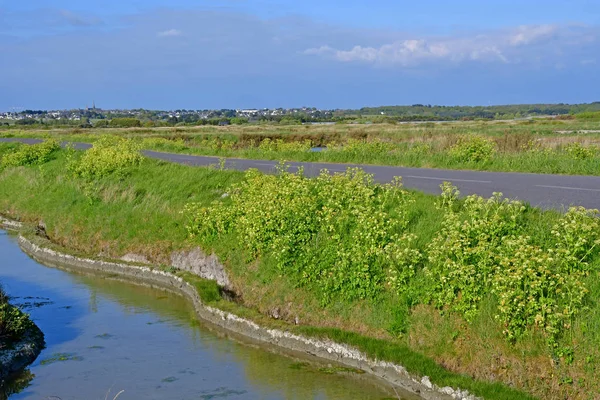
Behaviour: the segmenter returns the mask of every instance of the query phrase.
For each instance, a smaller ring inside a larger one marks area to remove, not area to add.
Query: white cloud
[[[440,37],[409,38],[378,46],[366,46],[356,45],[348,50],[335,48],[328,45],[306,49],[303,54],[330,58],[342,62],[359,62],[379,65],[414,66],[429,62],[443,62],[459,63],[468,61],[481,62],[519,63],[529,60],[540,60],[547,56],[554,55],[570,46],[583,45],[590,42],[590,36],[594,42],[599,36],[597,31],[573,26],[560,27],[553,25],[532,25],[482,33],[469,36],[464,35]],[[535,46],[535,51],[529,51]]]
[[[338,61],[347,62],[358,61],[377,64],[395,64],[406,66],[417,64],[430,60],[441,60],[445,59],[450,61],[475,60],[480,61],[499,60],[503,62],[507,62],[506,58],[498,47],[489,44],[468,40],[431,41],[423,39],[411,39],[383,45],[377,48],[371,47],[355,46],[349,50],[338,50],[328,46],[304,50],[304,54],[311,55],[323,55],[332,57]]]
[[[162,31],[157,33],[157,36],[160,37],[174,37],[182,35],[182,33],[180,30],[174,29],[169,29],[171,30]]]
[[[510,35],[509,40],[510,44],[514,46],[525,45],[529,44],[552,37],[558,31],[558,27],[554,25],[536,25],[532,26],[521,26],[515,29],[515,32]]]

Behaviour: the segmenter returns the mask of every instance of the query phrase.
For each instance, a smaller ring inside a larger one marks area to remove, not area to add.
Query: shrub
[[[428,247],[429,262],[424,272],[428,280],[424,300],[442,308],[447,307],[471,320],[477,315],[480,301],[491,294],[497,299],[496,318],[503,324],[505,336],[512,341],[518,339],[530,328],[538,328],[545,335],[549,345],[555,347],[562,334],[571,328],[574,317],[583,309],[588,291],[585,284],[585,278],[589,273],[589,261],[597,253],[600,246],[600,224],[598,211],[581,208],[571,208],[552,229],[552,237],[546,247],[535,246],[530,237],[521,232],[525,208],[521,203],[504,199],[498,194],[487,200],[475,195],[467,197],[462,205],[457,204],[457,189],[445,183],[439,207],[444,213],[444,221],[441,229]]]
[[[109,123],[110,128],[111,127],[119,128],[140,127],[141,125],[141,121],[135,118],[113,118]]]
[[[413,197],[401,187],[400,180],[387,186],[373,184],[373,177],[358,169],[350,169],[345,173],[332,176],[325,170],[315,179],[306,178],[301,171],[296,174],[281,171],[278,176],[264,175],[255,170],[247,172],[245,181],[233,189],[227,203],[217,202],[207,209],[192,204],[185,207],[189,216],[188,230],[191,235],[207,239],[213,239],[229,234],[236,234],[253,258],[268,254],[275,258],[278,271],[301,285],[310,285],[318,288],[324,305],[336,298],[347,300],[375,298],[384,288],[388,271],[395,270],[395,279],[403,279],[411,274],[404,271],[404,267],[410,269],[415,253],[409,250],[413,238],[405,233],[408,222],[407,207]],[[393,218],[387,208],[393,203],[396,207]]]
[[[75,175],[88,180],[92,180],[104,177],[113,174],[123,176],[127,173],[128,169],[139,165],[143,158],[140,152],[140,145],[133,141],[118,137],[105,136],[99,140],[77,160],[71,161],[70,168]]]
[[[451,156],[462,162],[473,162],[477,163],[489,161],[495,153],[496,147],[495,143],[491,140],[482,136],[461,136],[459,139],[457,144],[451,147],[450,152]]]
[[[449,306],[452,310],[460,312],[468,321],[477,314],[479,304],[486,294],[496,271],[495,251],[501,244],[504,237],[518,233],[520,223],[525,207],[519,202],[502,199],[500,193],[495,193],[493,197],[487,200],[477,195],[468,196],[459,210],[454,210],[458,195],[457,189],[446,183],[442,188],[442,195],[437,208],[445,212],[442,227],[427,248],[429,260],[426,271],[431,283],[429,301],[439,307]]]
[[[4,156],[1,161],[1,167],[10,167],[34,165],[38,165],[43,164],[49,161],[54,153],[60,148],[58,141],[51,139],[37,144],[20,146],[10,153]]]
[[[234,117],[232,118],[231,119],[231,124],[236,125],[241,125],[246,124],[250,121],[246,118],[238,117]]]
[[[107,128],[109,125],[109,121],[105,119],[101,119],[94,122],[93,127],[96,128]]]
[[[579,160],[583,160],[592,158],[596,156],[598,152],[598,148],[594,146],[586,146],[579,142],[574,142],[569,144],[565,147],[565,151],[573,158]]]
[[[428,155],[432,153],[433,147],[431,143],[425,142],[416,142],[411,145],[408,150],[409,153],[415,155],[419,156],[423,156]]]

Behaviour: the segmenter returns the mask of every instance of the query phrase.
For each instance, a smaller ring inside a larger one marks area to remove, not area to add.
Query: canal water
[[[371,379],[356,373],[339,371],[324,364],[289,357],[229,339],[202,326],[197,320],[190,304],[183,298],[171,293],[92,276],[71,273],[42,266],[21,252],[14,237],[0,230],[0,282],[12,298],[11,302],[26,310],[45,334],[46,348],[23,376],[3,393],[0,398],[69,400],[112,399],[120,392],[119,400],[136,399],[275,399],[353,399],[360,400],[397,398],[393,392],[385,391]]]

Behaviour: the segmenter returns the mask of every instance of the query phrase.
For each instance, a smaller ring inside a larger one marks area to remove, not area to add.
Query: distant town
[[[210,110],[191,110],[181,109],[166,111],[162,111],[139,109],[104,109],[98,108],[94,106],[81,109],[61,110],[25,110],[0,113],[0,120],[6,121],[22,121],[48,123],[56,121],[87,122],[95,120],[110,120],[114,118],[133,118],[143,121],[161,121],[175,123],[192,123],[200,121],[223,120],[230,120],[237,117],[244,122],[255,122],[261,120],[281,120],[287,116],[293,119],[321,120],[333,118],[333,111],[306,107],[286,109],[282,108],[272,109],[232,109]]]
[[[0,113],[0,125],[7,126],[42,125],[52,126],[107,127],[115,125],[114,121],[121,125],[133,127],[139,126],[220,125],[255,123],[268,123],[291,124],[351,122],[362,123],[388,123],[418,121],[441,121],[515,119],[537,117],[560,116],[600,111],[600,102],[580,104],[545,104],[482,106],[437,106],[418,104],[407,106],[395,106],[367,107],[359,109],[320,109],[313,107],[285,108],[197,110],[181,109],[167,111],[139,109],[104,109],[97,107],[93,102],[91,107],[66,110],[39,110],[19,109]]]

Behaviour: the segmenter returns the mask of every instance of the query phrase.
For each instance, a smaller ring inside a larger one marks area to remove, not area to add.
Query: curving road
[[[439,185],[444,181],[452,182],[463,195],[476,194],[488,197],[494,192],[501,192],[507,197],[523,200],[534,206],[562,210],[571,205],[578,205],[590,208],[600,209],[600,176],[581,176],[517,173],[492,172],[414,168],[368,165],[301,162],[289,162],[291,172],[302,166],[307,176],[314,176],[325,168],[332,172],[343,172],[349,167],[359,167],[374,175],[375,180],[379,182],[389,182],[396,176],[402,176],[405,187],[435,194],[440,194]],[[196,166],[218,165],[218,157],[198,156],[167,153],[152,151],[143,151],[146,156],[166,161]],[[225,165],[228,169],[244,170],[255,168],[268,173],[274,172],[278,161],[240,159],[228,158]],[[0,138],[0,142],[17,141],[30,144],[40,142],[36,139]],[[76,143],[75,148],[84,150],[91,147],[90,143]],[[600,175],[600,164],[597,171]]]

